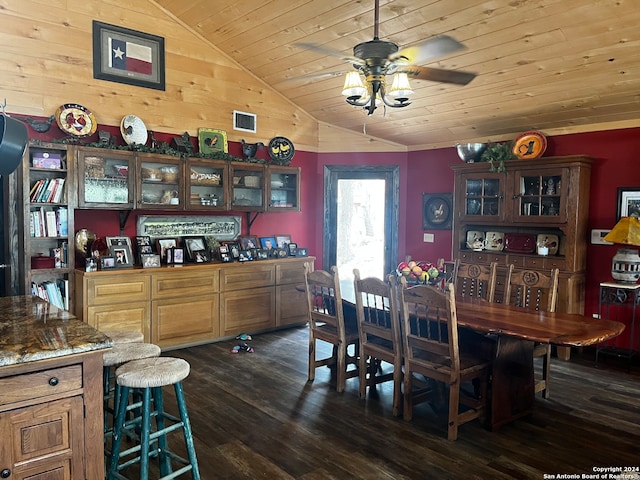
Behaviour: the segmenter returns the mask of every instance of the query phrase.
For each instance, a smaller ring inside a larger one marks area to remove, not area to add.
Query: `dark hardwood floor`
[[[608,357],[595,369],[592,350],[573,351],[571,362],[553,359],[551,399],[537,398],[534,413],[495,432],[486,431],[477,421],[462,425],[457,442],[446,441],[445,414],[438,415],[426,404],[417,406],[411,423],[391,416],[392,390],[390,383],[378,387],[377,392],[364,400],[358,399],[358,378],[348,380],[345,392],[339,395],[330,383],[330,371],[325,367],[318,369],[314,383],[307,383],[307,328],[303,327],[254,336],[250,343],[256,353],[231,353],[235,340],[165,352],[162,355],[185,358],[191,365],[191,375],[183,381],[202,479],[398,479],[543,479],[545,474],[593,474],[595,467],[640,466],[640,369],[636,363],[628,372],[626,361]],[[167,391],[167,403],[173,408],[173,396]]]

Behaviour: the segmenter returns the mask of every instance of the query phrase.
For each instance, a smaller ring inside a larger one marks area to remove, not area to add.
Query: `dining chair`
[[[321,366],[336,366],[336,390],[340,392],[344,391],[346,379],[358,376],[357,363],[357,349],[359,341],[357,329],[346,331],[339,277],[337,268],[333,266],[330,273],[323,270],[312,270],[306,263],[304,271],[309,314],[309,351],[308,380],[312,382],[315,378],[315,369]],[[317,343],[318,339],[333,345],[333,351],[331,357],[317,358]],[[354,356],[348,355],[348,349],[349,345],[354,345]],[[347,370],[349,364],[354,364],[356,368]]]
[[[512,271],[506,287],[505,303],[532,310],[540,310],[550,312],[555,312],[557,307],[559,269],[555,268],[551,270],[549,275],[535,270],[516,270]],[[542,358],[542,371],[541,378],[536,378],[535,385],[535,393],[542,392],[543,398],[548,399],[550,395],[550,376],[551,354],[551,345],[547,343],[534,343],[533,358]]]
[[[449,387],[448,426],[447,438],[452,441],[456,440],[459,426],[474,419],[483,417],[486,411],[488,384],[491,366],[491,361],[483,360],[459,350],[456,311],[455,286],[448,283],[443,291],[424,285],[400,289],[400,303],[403,333],[404,361],[404,420],[412,420],[414,404],[434,399],[434,392],[414,391],[414,375],[420,375],[444,384]],[[467,406],[466,410],[460,411],[460,404]],[[476,380],[476,386],[466,387]]]
[[[367,386],[375,388],[377,384],[393,380],[393,403],[392,412],[394,416],[398,416],[400,412],[402,396],[402,342],[400,334],[400,326],[399,313],[397,302],[397,284],[395,276],[389,275],[386,282],[374,277],[361,279],[359,270],[354,268],[354,288],[356,307],[356,313],[360,344],[359,351],[359,398],[365,398]],[[386,373],[381,371],[383,361],[392,365],[393,371]]]
[[[464,263],[456,260],[455,273],[455,290],[458,298],[464,300],[480,298],[490,302],[494,301],[497,277],[497,262],[493,262],[489,265],[472,263]]]

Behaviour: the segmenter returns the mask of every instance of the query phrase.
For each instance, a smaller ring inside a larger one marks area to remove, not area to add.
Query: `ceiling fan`
[[[375,0],[374,19],[374,39],[356,45],[353,49],[354,56],[346,56],[340,52],[318,44],[301,42],[295,45],[318,52],[338,57],[352,64],[355,70],[346,74],[343,92],[349,104],[362,107],[371,115],[376,110],[376,100],[381,100],[387,106],[396,108],[409,106],[410,102],[407,96],[412,93],[408,79],[413,79],[465,85],[475,78],[475,73],[417,66],[416,63],[422,63],[430,59],[452,53],[466,47],[448,35],[437,36],[412,46],[401,49],[395,43],[379,39],[379,0]],[[386,75],[394,75],[392,86],[387,90]],[[362,82],[362,76],[366,82],[366,87]]]

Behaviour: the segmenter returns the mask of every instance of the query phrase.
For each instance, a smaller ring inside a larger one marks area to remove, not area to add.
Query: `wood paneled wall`
[[[7,98],[7,113],[48,117],[63,103],[79,103],[92,111],[100,125],[118,125],[125,114],[135,114],[142,118],[149,130],[178,134],[186,132],[195,137],[199,127],[226,129],[230,141],[267,142],[275,136],[283,135],[291,139],[298,149],[315,152],[324,145],[337,144],[346,147],[346,151],[365,151],[381,142],[345,131],[328,132],[320,142],[318,122],[247,71],[198,35],[188,29],[151,0],[128,2],[111,0],[72,2],[65,0],[0,0],[0,99]],[[100,21],[165,37],[166,92],[94,79],[93,73],[92,20]],[[232,110],[239,110],[257,114],[257,134],[234,131],[232,127]]]

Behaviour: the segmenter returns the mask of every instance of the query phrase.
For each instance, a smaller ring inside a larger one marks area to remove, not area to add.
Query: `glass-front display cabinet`
[[[83,147],[78,149],[78,206],[85,208],[129,209],[134,207],[134,155],[130,152],[121,152],[107,149]]]
[[[566,178],[568,178],[568,170],[564,168],[546,168],[535,170],[514,171],[514,190],[520,194],[516,196],[516,202],[514,206],[513,217],[518,221],[539,223],[541,221],[548,223],[565,223],[567,218],[566,211]]]
[[[225,161],[209,160],[201,160],[190,158],[187,163],[186,178],[185,182],[187,194],[187,209],[200,210],[227,210],[229,202],[228,194],[229,170]]]
[[[300,167],[274,166],[267,166],[267,198],[269,199],[267,207],[267,211],[300,211]]]
[[[486,172],[486,174],[480,174],[476,173],[467,175],[461,175],[461,182],[462,188],[457,199],[457,204],[462,206],[461,215],[470,219],[489,218],[499,219],[504,217],[505,213],[504,192],[505,185],[504,184],[505,178],[503,174]]]
[[[157,155],[145,153],[138,153],[136,169],[139,187],[137,191],[137,207],[147,209],[184,209],[183,167],[184,163],[181,158],[165,155]]]
[[[239,163],[230,163],[230,169],[229,174],[232,181],[230,186],[231,190],[231,210],[238,211],[265,211],[265,191],[264,187],[265,171],[265,166]]]

